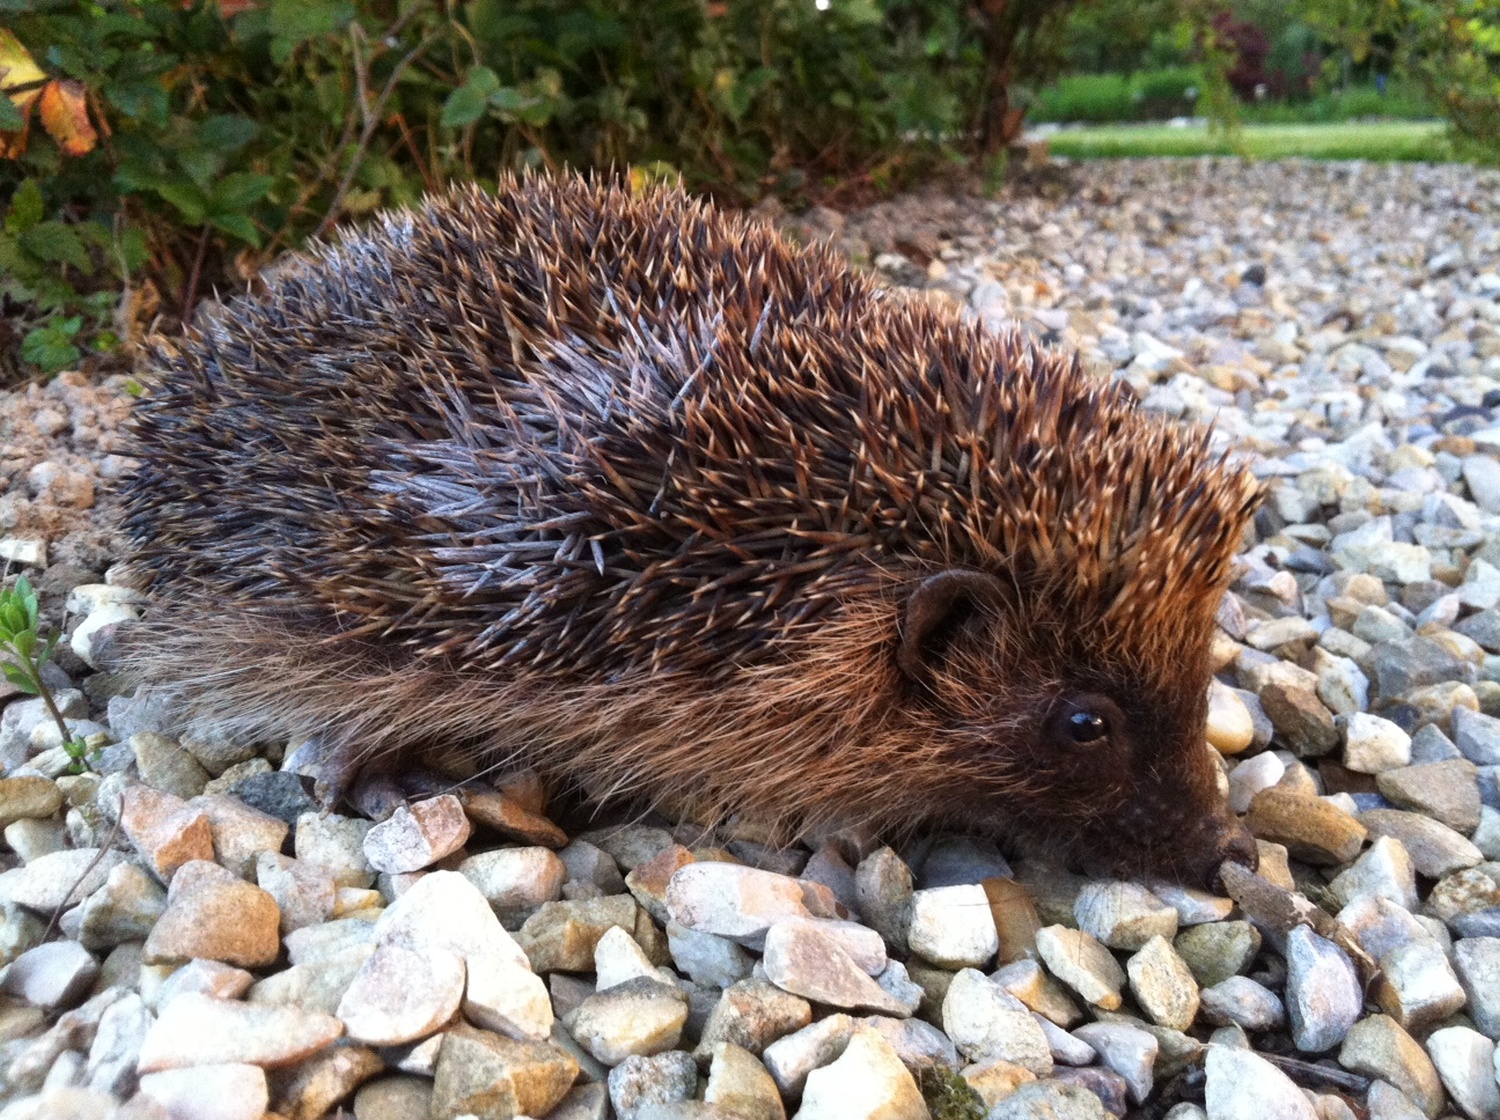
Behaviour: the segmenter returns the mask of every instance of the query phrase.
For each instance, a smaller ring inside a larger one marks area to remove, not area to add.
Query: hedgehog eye
[[[1053,742],[1063,748],[1081,746],[1096,750],[1103,749],[1118,735],[1127,729],[1124,715],[1109,697],[1090,692],[1060,697],[1048,722],[1048,732]]]
[[[1095,742],[1108,736],[1110,731],[1109,721],[1103,716],[1093,711],[1082,710],[1073,712],[1067,719],[1068,736],[1076,743],[1083,744]]]

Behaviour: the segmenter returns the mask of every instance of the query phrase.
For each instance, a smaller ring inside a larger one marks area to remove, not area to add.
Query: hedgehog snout
[[[1183,881],[1220,894],[1223,889],[1219,868],[1226,861],[1240,864],[1253,872],[1258,866],[1258,848],[1248,829],[1226,808],[1223,813],[1202,817],[1197,827],[1186,829],[1176,842],[1176,861]]]

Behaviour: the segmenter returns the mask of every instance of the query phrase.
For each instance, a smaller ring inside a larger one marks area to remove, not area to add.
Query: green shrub
[[[1418,87],[1426,103],[1436,108],[1449,123],[1452,146],[1462,155],[1481,162],[1500,163],[1500,0],[1386,0],[1374,5],[1365,0],[1298,0],[1300,15],[1331,40],[1343,44],[1354,64],[1366,64],[1379,53],[1388,53],[1396,72]]]
[[[1132,97],[1136,103],[1142,119],[1164,119],[1192,114],[1204,85],[1203,72],[1195,67],[1176,67],[1139,73],[1132,79]]]
[[[1033,81],[1058,61],[1048,36],[1069,4],[1018,0],[993,11],[942,0],[837,0],[821,9],[810,0],[214,0],[0,0],[0,200],[6,226],[0,244],[0,309],[18,330],[0,338],[0,377],[59,368],[116,345],[110,321],[114,296],[124,288],[172,319],[187,319],[206,291],[239,286],[276,252],[382,206],[407,203],[455,178],[493,183],[503,170],[530,167],[647,168],[736,202],[774,191],[796,197],[849,181],[867,190],[888,189],[960,151],[1002,143],[1016,122],[1004,92],[1011,81]]]
[[[1358,85],[1324,91],[1307,100],[1247,105],[1241,111],[1246,123],[1333,123],[1362,120],[1430,120],[1441,116],[1440,111],[1411,82],[1391,82],[1383,94],[1372,84]]]
[[[1030,119],[1039,122],[1078,122],[1107,123],[1134,119],[1135,105],[1131,96],[1129,79],[1119,74],[1081,74],[1067,76],[1039,92],[1029,112]]]
[[[1073,122],[1106,123],[1168,119],[1193,114],[1200,93],[1204,87],[1203,73],[1198,67],[1172,67],[1137,73],[1128,77],[1117,74],[1073,75],[1065,77],[1040,92],[1030,112],[1031,119],[1040,122]]]

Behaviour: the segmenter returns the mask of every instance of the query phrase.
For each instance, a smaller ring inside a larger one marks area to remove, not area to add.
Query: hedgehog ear
[[[913,589],[906,603],[897,653],[897,664],[910,679],[921,682],[928,680],[931,667],[949,640],[977,611],[1000,601],[1003,595],[1002,585],[994,575],[971,569],[954,568],[945,570],[925,579]]]

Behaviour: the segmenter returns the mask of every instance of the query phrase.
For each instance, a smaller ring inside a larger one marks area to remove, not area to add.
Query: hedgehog
[[[215,307],[176,343],[158,342],[132,435],[138,467],[124,488],[124,527],[155,603],[123,650],[135,674],[164,688],[186,726],[245,741],[312,742],[323,762],[316,790],[328,805],[442,747],[493,766],[526,766],[593,799],[629,798],[716,821],[737,813],[817,827],[948,828],[1051,851],[1086,867],[1208,885],[1225,858],[1254,867],[1256,846],[1224,802],[1221,768],[1204,740],[1215,616],[1260,492],[1250,473],[1213,449],[1211,433],[1146,413],[1125,384],[1086,374],[1079,361],[880,283],[823,245],[797,246],[769,226],[665,186],[636,189],[616,178],[506,177],[495,192],[456,187],[277,267],[260,292]]]

